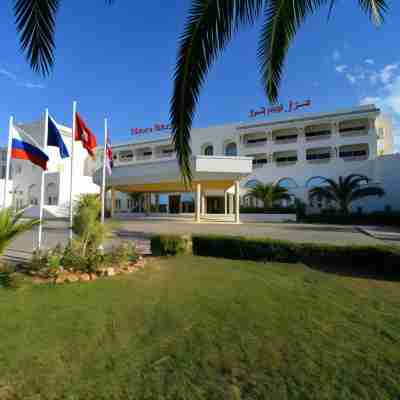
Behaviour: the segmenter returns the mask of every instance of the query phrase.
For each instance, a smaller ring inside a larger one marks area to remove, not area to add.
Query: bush
[[[220,236],[193,236],[193,254],[203,256],[221,257],[235,259],[262,261],[273,261],[293,263],[297,262],[312,265],[337,267],[365,273],[371,273],[383,277],[400,277],[400,249],[387,246],[339,246],[326,244],[300,243],[269,239]]]
[[[12,289],[17,289],[21,287],[25,281],[23,275],[17,272],[15,272],[15,269],[8,265],[4,264],[0,265],[0,287],[2,287]]]
[[[321,214],[310,214],[302,217],[300,222],[313,223],[333,224],[346,225],[373,225],[400,226],[400,213],[392,212],[375,212],[368,214],[353,213],[346,215],[331,211],[326,211]]]
[[[166,255],[172,255],[185,254],[190,252],[191,239],[187,236],[171,235],[158,235],[151,238],[151,250],[153,255],[163,256]]]
[[[118,265],[123,265],[129,262],[137,261],[138,256],[135,247],[132,243],[124,242],[117,247],[113,247],[111,251],[108,256],[111,264]]]

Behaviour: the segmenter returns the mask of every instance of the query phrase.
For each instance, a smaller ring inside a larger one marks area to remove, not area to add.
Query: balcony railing
[[[267,140],[266,138],[261,138],[259,139],[250,139],[246,141],[245,141],[244,145],[247,147],[258,147],[263,146],[266,144]]]
[[[357,126],[359,127],[355,127],[343,128],[339,129],[339,132],[341,136],[352,136],[367,135],[368,133],[368,129],[364,126]]]
[[[320,153],[316,154],[307,154],[306,156],[306,160],[310,163],[320,163],[329,162],[331,158],[331,154],[329,153]]]
[[[137,161],[141,161],[148,160],[152,159],[152,154],[139,154],[141,155],[137,155],[136,158]]]
[[[297,157],[279,157],[281,158],[276,158],[275,161],[277,166],[287,166],[296,164],[298,160]]]
[[[356,151],[343,151],[339,153],[340,158],[341,158],[345,161],[359,161],[366,160],[368,157],[367,151],[363,150],[358,150]]]
[[[310,132],[305,134],[306,141],[311,141],[329,139],[331,136],[331,132],[329,131],[320,131],[318,132]]]
[[[274,144],[280,144],[293,143],[297,142],[298,135],[287,135],[283,136],[279,136],[274,138]]]

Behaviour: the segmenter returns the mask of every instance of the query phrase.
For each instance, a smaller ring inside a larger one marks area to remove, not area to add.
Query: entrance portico
[[[240,188],[239,181],[252,172],[252,159],[247,157],[202,156],[192,157],[192,182],[189,187],[183,183],[178,165],[176,160],[155,161],[139,164],[114,167],[111,177],[107,177],[107,189],[111,189],[111,193],[117,191],[125,193],[143,193],[148,200],[150,192],[159,195],[165,194],[194,193],[194,218],[196,222],[200,222],[207,212],[207,193],[220,197],[224,207],[220,215],[228,215],[228,197],[234,198],[233,204],[230,209],[233,213],[235,222],[240,223]],[[94,180],[96,184],[101,185],[101,170],[95,172]],[[182,203],[178,200],[177,206],[179,212],[182,212]],[[115,204],[112,200],[111,212],[113,216],[115,209]],[[112,194],[111,199],[116,197]],[[149,209],[150,205],[146,203]],[[169,209],[171,202],[167,208]]]

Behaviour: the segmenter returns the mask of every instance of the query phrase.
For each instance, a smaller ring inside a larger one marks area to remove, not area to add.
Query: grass
[[[398,399],[400,395],[400,283],[351,278],[316,271],[302,265],[288,264],[268,264],[186,256],[155,261],[143,271],[130,276],[99,280],[91,284],[74,284],[67,286],[26,287],[16,291],[0,289],[0,399],[40,400],[45,399],[85,400],[138,399],[341,399]]]

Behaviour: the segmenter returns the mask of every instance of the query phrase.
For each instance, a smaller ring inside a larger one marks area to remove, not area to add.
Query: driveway
[[[123,240],[130,240],[135,241],[140,253],[145,254],[149,253],[149,238],[155,234],[209,234],[236,235],[252,237],[264,237],[301,242],[325,243],[342,245],[349,244],[360,244],[364,245],[383,244],[400,245],[400,234],[395,241],[388,235],[380,238],[362,231],[356,226],[285,223],[247,223],[238,225],[229,223],[204,223],[197,224],[187,221],[149,220],[132,220],[130,221],[113,221],[112,225],[115,233],[114,237],[108,240],[105,247],[109,248]],[[6,250],[5,257],[10,260],[21,261],[30,257],[33,250],[37,245],[37,228],[18,237]],[[64,221],[48,221],[43,230],[43,248],[51,248],[60,243],[64,245],[68,242],[68,224]]]

